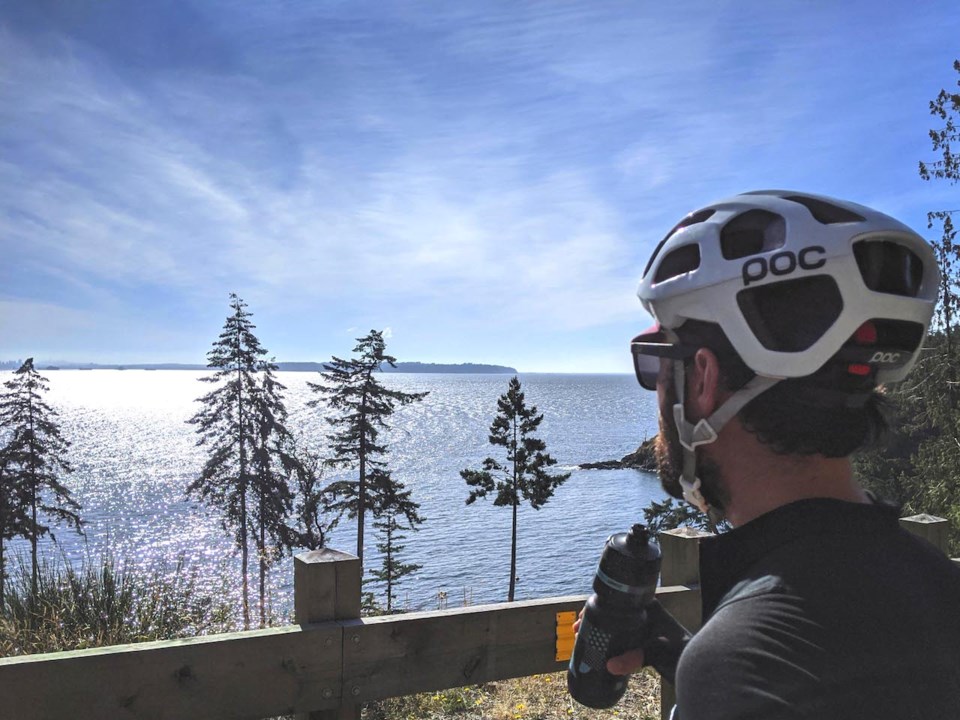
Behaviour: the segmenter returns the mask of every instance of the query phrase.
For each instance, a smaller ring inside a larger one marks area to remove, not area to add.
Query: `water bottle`
[[[654,543],[647,528],[636,523],[629,532],[614,534],[607,539],[593,583],[594,592],[587,600],[568,670],[568,689],[573,699],[586,706],[598,709],[610,708],[617,703],[626,691],[628,676],[613,675],[606,670],[607,659],[642,646],[647,634],[647,607],[654,599],[660,571],[661,557],[659,547]]]

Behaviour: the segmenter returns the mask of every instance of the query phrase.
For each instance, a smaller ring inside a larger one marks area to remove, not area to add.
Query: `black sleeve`
[[[755,597],[736,601],[720,609],[691,640],[680,658],[676,682],[678,720],[778,720],[820,717],[817,708],[825,662],[822,628],[811,621],[791,598]]]
[[[676,671],[680,656],[692,636],[689,632],[666,611],[658,601],[654,601],[647,609],[647,639],[643,645],[646,664],[655,668],[660,675],[670,683],[675,684]]]

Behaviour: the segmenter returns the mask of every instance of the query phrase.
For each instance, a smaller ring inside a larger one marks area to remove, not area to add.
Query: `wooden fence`
[[[356,557],[332,550],[320,550],[295,557],[295,617],[298,625],[211,636],[0,659],[0,720],[35,720],[68,717],[79,719],[258,719],[290,713],[315,720],[356,718],[361,703],[390,697],[564,670],[572,642],[569,624],[586,599],[582,595],[360,619],[360,564]],[[700,626],[698,576],[699,532],[681,528],[662,535],[663,568],[657,598],[690,630]],[[901,520],[905,526],[945,549],[947,522],[927,515]],[[663,687],[664,711],[672,704],[672,689]]]

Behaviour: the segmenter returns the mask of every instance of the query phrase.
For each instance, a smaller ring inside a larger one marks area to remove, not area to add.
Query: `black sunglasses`
[[[631,341],[631,348],[636,376],[641,387],[647,390],[656,390],[657,380],[659,375],[661,358],[680,360],[689,358],[696,354],[698,346],[668,343],[662,331],[641,333]]]

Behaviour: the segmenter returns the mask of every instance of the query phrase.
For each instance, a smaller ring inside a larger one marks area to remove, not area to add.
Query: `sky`
[[[263,344],[278,361],[320,361],[350,354],[357,338],[373,328],[386,331],[389,351],[402,361],[503,363],[525,372],[630,372],[629,339],[650,323],[634,292],[654,245],[686,212],[748,189],[784,188],[850,199],[889,212],[927,236],[926,211],[960,206],[957,188],[919,180],[917,161],[934,159],[927,133],[935,124],[927,106],[940,89],[955,87],[960,15],[956,0],[886,2],[780,0],[644,2],[312,0],[308,1],[0,0],[0,358],[113,363],[202,361],[225,321],[231,291],[247,302]]]

